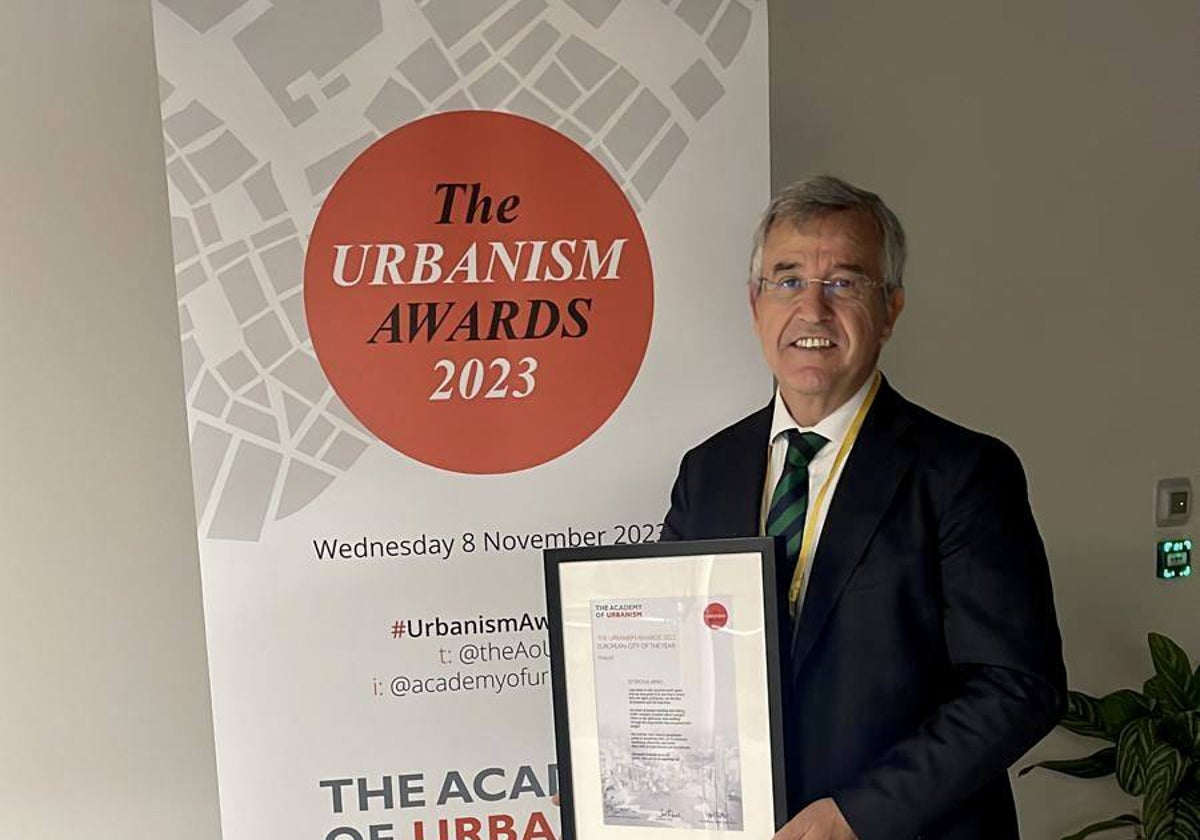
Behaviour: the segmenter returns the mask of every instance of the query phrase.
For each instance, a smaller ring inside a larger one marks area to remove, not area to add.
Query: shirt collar
[[[824,447],[825,450],[836,451],[845,437],[856,414],[863,404],[877,373],[870,375],[855,394],[836,410],[813,426],[807,427],[798,425],[789,412],[777,386],[775,395],[770,437],[770,443],[776,441],[780,435],[790,429],[796,429],[801,432],[813,431],[826,438],[833,445]]]

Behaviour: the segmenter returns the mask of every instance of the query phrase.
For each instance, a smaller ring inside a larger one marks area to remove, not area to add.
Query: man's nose
[[[824,284],[820,282],[809,282],[797,296],[793,305],[793,315],[809,322],[819,323],[831,318],[832,312],[829,302],[826,297]]]

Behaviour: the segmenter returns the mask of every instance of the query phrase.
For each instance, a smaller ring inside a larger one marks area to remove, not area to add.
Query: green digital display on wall
[[[1172,538],[1157,542],[1157,576],[1161,579],[1174,579],[1190,577],[1191,573],[1191,552],[1193,545],[1191,538]]]

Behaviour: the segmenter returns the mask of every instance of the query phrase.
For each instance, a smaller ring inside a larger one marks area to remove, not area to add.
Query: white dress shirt
[[[785,466],[788,443],[786,432],[791,429],[819,434],[828,440],[808,466],[808,491],[809,507],[806,520],[815,514],[818,518],[815,526],[813,558],[845,463],[840,466],[836,474],[830,477],[838,452],[844,441],[856,414],[863,404],[877,374],[870,376],[855,394],[845,403],[828,416],[812,427],[800,426],[791,415],[777,388],[774,401],[773,416],[768,443],[769,448],[767,469],[760,512],[760,533],[765,534],[766,521],[775,487],[782,475]],[[813,563],[809,562],[804,569],[796,609],[797,617],[803,604]],[[830,484],[821,510],[813,511],[818,492],[828,478]]]

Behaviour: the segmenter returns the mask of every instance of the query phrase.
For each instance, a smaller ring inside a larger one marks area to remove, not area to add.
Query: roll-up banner
[[[540,550],[655,540],[680,456],[689,446],[765,401],[769,393],[745,303],[749,235],[768,194],[766,3],[749,0],[346,0],[156,0],[153,4],[224,840],[532,840],[557,836],[556,775]]]

